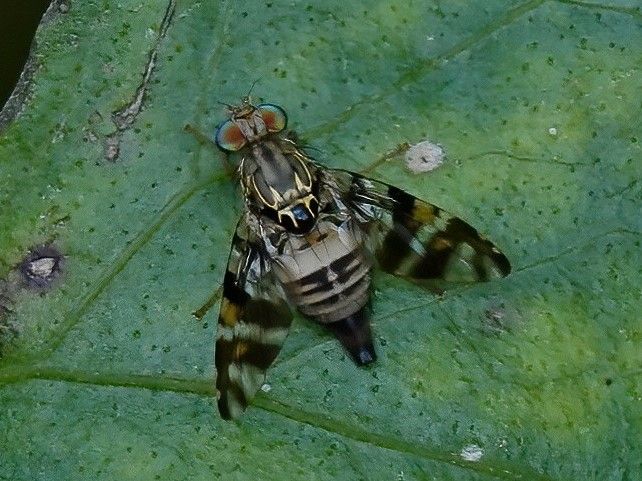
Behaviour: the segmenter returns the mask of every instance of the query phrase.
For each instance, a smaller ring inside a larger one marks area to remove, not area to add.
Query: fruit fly
[[[451,282],[484,281],[505,276],[510,272],[510,264],[505,255],[467,223],[436,206],[418,199],[401,189],[345,170],[325,168],[315,161],[286,133],[287,115],[280,106],[265,103],[254,106],[246,96],[239,106],[229,106],[230,116],[218,126],[215,136],[216,145],[225,152],[240,152],[241,158],[238,169],[245,209],[236,229],[223,282],[223,291],[216,338],[215,355],[219,412],[224,419],[239,417],[265,381],[266,371],[276,358],[286,338],[292,321],[291,306],[306,317],[324,326],[335,335],[355,363],[360,366],[376,361],[368,312],[372,269],[375,265],[386,272],[412,279],[430,279]]]

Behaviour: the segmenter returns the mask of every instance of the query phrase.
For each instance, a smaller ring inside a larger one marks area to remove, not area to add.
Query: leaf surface
[[[0,480],[90,479],[441,479],[633,480],[642,477],[640,441],[642,385],[640,211],[641,187],[642,14],[638,2],[527,1],[291,2],[73,2],[65,13],[50,11],[38,31],[29,76],[4,113],[0,144],[0,441],[3,447]],[[224,174],[221,154],[183,129],[188,124],[210,135],[225,113],[218,101],[235,103],[257,78],[254,96],[284,106],[292,126],[326,165],[360,171],[401,187],[468,220],[504,250],[515,271],[502,281],[453,289],[440,299],[402,280],[379,273],[374,280],[373,304],[378,363],[359,370],[321,329],[298,317],[269,378],[269,385],[238,423],[221,421],[213,403],[213,353],[217,308],[199,321],[191,314],[215,295],[222,278],[234,226],[242,208],[239,193]],[[413,144],[428,139],[444,147],[447,161],[431,174],[414,174],[405,169],[402,156],[385,156],[404,141]],[[35,287],[22,278],[21,261],[46,244],[65,256],[50,287]]]

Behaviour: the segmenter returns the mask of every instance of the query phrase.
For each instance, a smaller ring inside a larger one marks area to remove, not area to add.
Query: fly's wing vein
[[[382,270],[397,275],[414,279],[428,279],[452,282],[467,282],[484,281],[508,275],[511,269],[508,259],[494,244],[479,234],[477,230],[461,219],[432,204],[421,200],[396,187],[348,171],[336,169],[324,169],[325,183],[331,189],[336,189],[344,202],[353,212],[372,240],[371,248]]]

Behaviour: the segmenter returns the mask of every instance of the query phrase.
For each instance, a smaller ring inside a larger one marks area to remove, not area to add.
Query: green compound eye
[[[215,136],[215,141],[218,148],[224,151],[231,152],[240,150],[247,142],[247,140],[238,126],[232,120],[227,120],[218,126]]]
[[[261,104],[256,107],[260,113],[269,133],[276,133],[282,131],[287,125],[287,116],[284,110],[279,106],[272,104]]]

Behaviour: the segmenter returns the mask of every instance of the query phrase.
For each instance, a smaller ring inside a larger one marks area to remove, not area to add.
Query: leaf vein
[[[51,337],[44,343],[42,348],[32,356],[28,356],[19,364],[22,365],[30,365],[40,359],[44,359],[51,355],[64,341],[69,331],[73,329],[91,307],[96,299],[102,294],[112,281],[126,266],[133,256],[143,248],[166,222],[196,193],[214,182],[224,179],[224,175],[216,175],[201,183],[189,184],[175,194],[161,209],[157,218],[137,235],[108,268],[104,272],[99,279],[79,301],[65,318]],[[13,371],[17,369],[19,365],[13,363],[9,370]],[[2,377],[2,369],[0,373],[0,380]]]
[[[509,25],[517,19],[542,5],[546,0],[531,0],[509,10],[506,14],[482,28],[476,33],[456,44],[445,53],[407,70],[394,82],[390,86],[375,94],[364,96],[350,105],[340,114],[334,117],[331,121],[320,124],[302,133],[302,137],[311,138],[332,131],[352,118],[360,107],[378,102],[407,85],[415,81],[428,73],[441,67],[458,55],[471,48],[476,44],[484,40],[502,28]]]
[[[580,7],[592,9],[601,9],[615,12],[623,14],[629,15],[642,21],[642,12],[640,11],[640,7],[630,7],[611,5],[600,4],[600,3],[585,2],[577,0],[554,0],[559,3],[573,5]]]
[[[464,460],[459,454],[444,452],[416,443],[412,443],[389,435],[383,436],[319,413],[306,411],[260,394],[253,402],[253,406],[302,424],[326,431],[350,440],[370,445],[374,447],[420,458],[428,461],[444,463],[456,466],[465,470],[494,476],[500,479],[525,479],[543,481],[554,481],[550,477],[526,467],[513,465],[500,460],[469,462]],[[137,388],[213,397],[214,393],[214,386],[212,382],[196,379],[174,378],[158,378],[147,375],[99,374],[76,371],[67,371],[47,368],[41,369],[36,368],[27,377],[13,382],[32,380],[31,379],[87,384],[104,387],[114,387]]]

